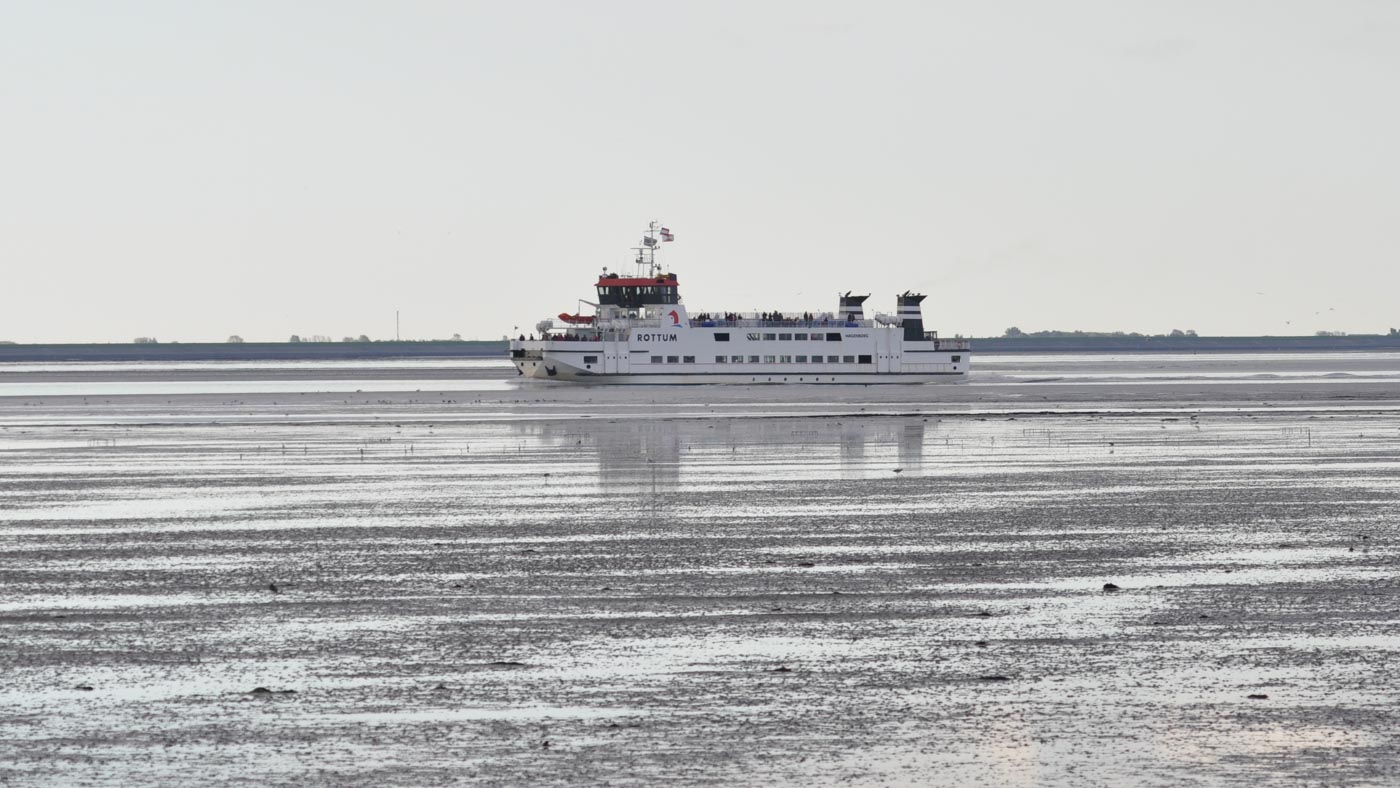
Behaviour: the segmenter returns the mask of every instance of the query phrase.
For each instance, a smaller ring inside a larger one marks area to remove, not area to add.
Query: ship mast
[[[637,278],[652,278],[660,275],[660,267],[656,260],[656,253],[659,243],[657,232],[660,226],[658,221],[653,220],[649,224],[640,246],[633,249],[637,254],[635,260]]]

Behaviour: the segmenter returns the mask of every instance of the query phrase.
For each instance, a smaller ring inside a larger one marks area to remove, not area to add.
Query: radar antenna
[[[659,277],[661,273],[661,266],[655,257],[660,243],[673,240],[673,236],[668,228],[660,226],[659,221],[653,220],[649,224],[640,246],[633,248],[636,253],[637,278],[650,278]]]

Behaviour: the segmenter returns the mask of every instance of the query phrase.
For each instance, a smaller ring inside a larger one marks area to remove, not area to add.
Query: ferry
[[[604,269],[596,284],[597,302],[580,301],[593,308],[593,314],[563,313],[535,324],[535,332],[510,341],[510,355],[519,375],[534,379],[602,384],[868,384],[957,382],[966,380],[970,367],[970,344],[965,338],[944,339],[925,329],[921,309],[925,295],[906,291],[896,297],[896,313],[865,316],[866,295],[841,294],[836,311],[791,313],[703,312],[690,316],[681,298],[676,274],[663,269],[657,258],[658,248],[676,237],[669,229],[652,221],[635,252],[635,272],[627,276]]]

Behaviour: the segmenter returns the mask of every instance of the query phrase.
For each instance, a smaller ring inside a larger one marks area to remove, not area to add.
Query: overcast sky
[[[494,338],[578,306],[603,266],[624,270],[645,222],[657,217],[677,234],[664,255],[691,310],[830,310],[839,291],[872,292],[871,306],[890,312],[897,291],[923,290],[929,325],[946,334],[999,335],[1006,327],[1232,334],[1384,331],[1400,324],[1400,2],[752,2],[29,2],[6,0],[0,17],[0,340],[39,341],[285,339],[291,334],[392,338],[397,308],[406,338]]]

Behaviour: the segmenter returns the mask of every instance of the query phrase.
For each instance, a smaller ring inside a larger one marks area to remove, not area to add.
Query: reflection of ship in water
[[[834,476],[857,476],[916,468],[923,462],[927,432],[939,424],[919,418],[822,417],[818,418],[751,419],[743,418],[577,420],[518,423],[517,430],[537,437],[543,446],[557,447],[574,462],[593,461],[599,491],[606,494],[656,496],[662,504],[686,494],[688,483],[723,484],[725,479],[741,473],[746,479],[756,474],[798,482]],[[735,478],[732,483],[743,483],[744,478]]]
[[[686,421],[622,419],[609,421],[577,420],[553,422],[521,422],[516,425],[518,431],[536,436],[543,444],[556,446],[568,452],[578,461],[590,461],[595,464],[599,486],[605,490],[622,490],[656,486],[660,489],[674,489],[680,479],[682,460],[682,441],[687,440],[692,445],[714,440],[714,430],[704,430],[709,434],[703,436],[682,428]]]
[[[923,460],[926,421],[921,418],[916,420],[906,421],[901,424],[898,439],[898,454],[901,467],[914,467],[919,465]]]

